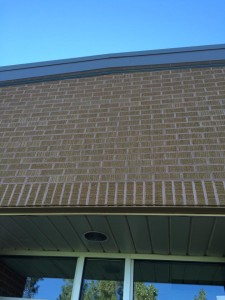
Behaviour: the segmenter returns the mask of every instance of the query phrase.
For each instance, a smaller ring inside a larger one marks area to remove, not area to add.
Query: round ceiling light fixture
[[[107,236],[103,233],[95,231],[91,231],[84,233],[84,236],[86,240],[93,242],[103,242],[107,240]]]

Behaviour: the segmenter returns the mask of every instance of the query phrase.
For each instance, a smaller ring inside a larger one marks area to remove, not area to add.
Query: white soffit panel
[[[0,216],[0,251],[11,250],[75,252],[122,253],[166,255],[195,256],[203,256],[224,257],[225,234],[225,217],[193,216],[117,216],[109,215],[87,216],[83,215],[75,216]],[[104,233],[107,237],[107,240],[103,242],[97,242],[89,241],[84,238],[84,232],[95,231]]]

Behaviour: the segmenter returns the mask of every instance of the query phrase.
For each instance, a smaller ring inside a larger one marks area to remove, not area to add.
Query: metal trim
[[[201,256],[188,256],[170,255],[148,254],[138,254],[132,253],[134,254],[126,253],[107,253],[85,252],[76,252],[42,251],[17,250],[8,250],[6,251],[0,251],[0,256],[32,256],[65,257],[98,258],[107,258],[124,259],[129,258],[127,259],[140,260],[149,260],[172,261],[178,261],[195,262],[218,263],[225,263],[225,257]]]
[[[181,207],[175,206],[147,206],[137,207],[129,206],[123,207],[101,206],[95,207],[91,206],[85,207],[63,207],[57,206],[59,207],[10,207],[0,208],[0,216],[29,216],[62,215],[82,215],[80,214],[89,215],[164,215],[177,216],[175,215],[184,216],[218,216],[225,217],[225,207],[217,206],[188,206]]]
[[[124,285],[123,298],[125,299],[132,300],[133,298],[133,286],[134,268],[134,260],[130,258],[125,258],[125,263],[124,280]]]
[[[160,50],[134,52],[104,55],[93,56],[81,58],[52,61],[39,63],[26,64],[14,66],[0,67],[0,86],[30,83],[35,82],[83,77],[95,76],[125,72],[155,71],[169,69],[179,68],[225,66],[225,45],[224,44],[220,45],[180,48]]]
[[[81,257],[78,257],[76,266],[75,270],[75,274],[74,279],[72,293],[71,300],[79,300],[80,296],[81,289],[82,285],[82,281],[85,258],[83,256],[79,256]]]

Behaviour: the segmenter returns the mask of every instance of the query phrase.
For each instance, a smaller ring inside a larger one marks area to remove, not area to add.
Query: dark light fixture
[[[95,231],[91,231],[84,233],[84,236],[86,240],[93,242],[103,242],[107,240],[107,236],[103,233]]]

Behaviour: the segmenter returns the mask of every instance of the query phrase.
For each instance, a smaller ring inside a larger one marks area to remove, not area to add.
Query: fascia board
[[[105,70],[109,73],[121,70],[126,71],[126,70],[157,69],[157,66],[161,68],[172,68],[176,66],[184,67],[185,66],[191,66],[212,65],[225,63],[225,45],[217,45],[215,46],[207,46],[183,48],[160,50],[146,51],[115,54],[92,56],[81,58],[69,59],[39,63],[26,64],[13,66],[3,67],[0,68],[0,85],[4,85],[8,81],[29,81],[35,78],[46,77],[54,77],[59,76],[63,77],[64,74],[88,74],[90,77],[92,71],[94,76],[100,74]]]

